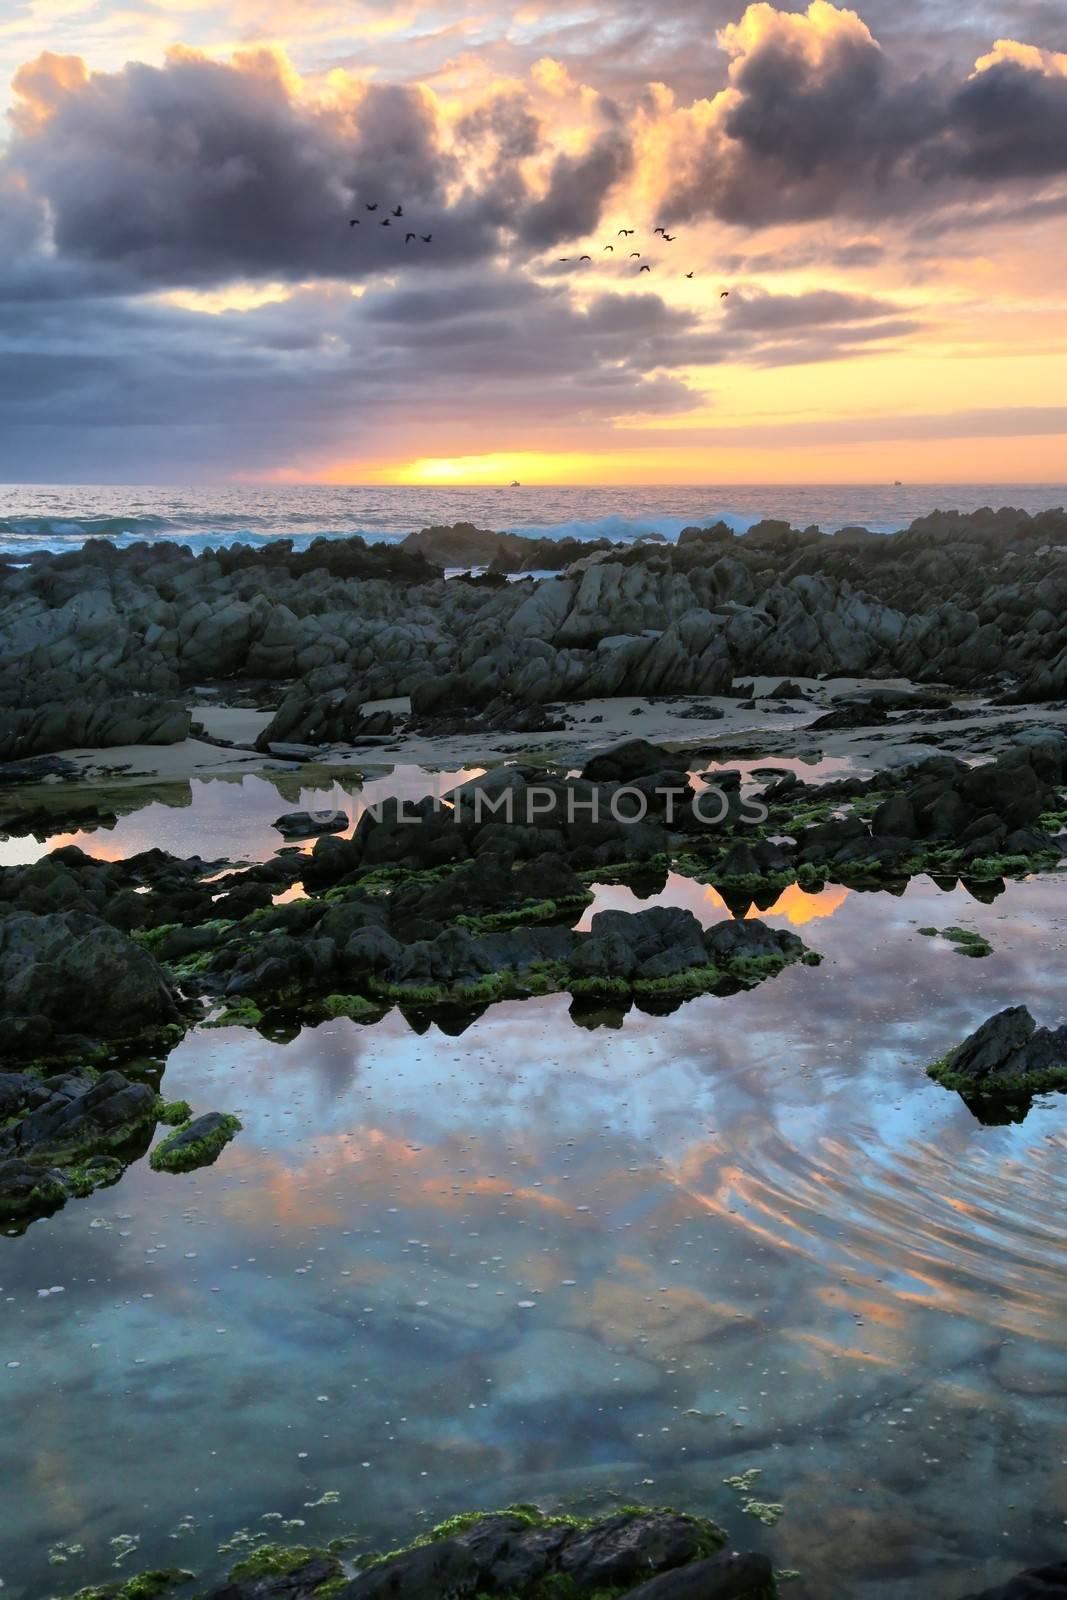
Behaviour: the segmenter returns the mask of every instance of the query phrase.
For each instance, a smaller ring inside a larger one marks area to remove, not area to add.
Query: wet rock
[[[565,1545],[559,1558],[559,1570],[567,1575],[579,1592],[638,1583],[651,1576],[703,1559],[724,1542],[724,1536],[710,1524],[672,1512],[650,1512],[633,1515],[623,1513],[573,1536]]]
[[[319,834],[344,832],[349,826],[351,820],[345,811],[336,809],[317,812],[301,811],[284,814],[271,825],[287,838],[304,838]]]
[[[477,1591],[482,1570],[472,1553],[456,1540],[439,1540],[402,1553],[365,1573],[361,1573],[339,1592],[339,1600],[411,1600],[458,1600]]]
[[[1067,1562],[1061,1562],[1024,1572],[1002,1584],[964,1596],[961,1600],[1064,1600],[1067,1595]]]
[[[775,1592],[773,1569],[766,1556],[752,1553],[744,1554],[724,1552],[705,1560],[658,1576],[628,1592],[624,1600],[768,1600]]]
[[[75,910],[37,916],[33,914],[0,916],[0,999],[8,1035],[7,1044],[14,1053],[37,1053],[61,1046],[64,1038],[79,1034],[96,1040],[127,1039],[176,1021],[180,1015],[176,998],[155,958],[125,935],[96,918]]]
[[[928,1075],[946,1087],[956,1089],[970,1098],[1001,1098],[1028,1097],[1045,1089],[1067,1086],[1067,1024],[1056,1029],[1038,1028],[1026,1006],[1015,1006],[994,1015],[942,1059],[928,1068]]]
[[[305,1559],[297,1558],[291,1566],[284,1558],[270,1562],[261,1558],[259,1566],[279,1565],[289,1570],[271,1571],[256,1571],[257,1562],[255,1557],[247,1564],[254,1569],[249,1575],[231,1577],[225,1584],[209,1591],[202,1600],[309,1600],[318,1588],[343,1576],[341,1561],[330,1555],[314,1554]],[[234,1572],[240,1574],[240,1565]]]
[[[213,1164],[225,1146],[241,1129],[241,1122],[234,1115],[210,1112],[182,1124],[158,1144],[150,1156],[150,1164],[155,1171],[182,1173]]]
[[[594,782],[610,781],[628,783],[634,779],[652,775],[672,766],[670,753],[643,739],[632,739],[600,752],[588,760],[581,772],[582,779]]]

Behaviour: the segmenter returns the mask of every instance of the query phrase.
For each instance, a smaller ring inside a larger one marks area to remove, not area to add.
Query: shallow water
[[[795,926],[824,959],[729,999],[701,998],[664,1017],[603,1014],[600,1028],[578,1025],[564,996],[494,1007],[453,1038],[434,1025],[420,1035],[396,1011],[372,1028],[330,1021],[282,1045],[240,1029],[196,1031],[169,1058],[166,1096],[240,1114],[245,1128],[212,1169],[176,1178],[135,1165],[118,1185],[0,1242],[0,1576],[13,1600],[33,1600],[112,1575],[123,1534],[140,1542],[116,1570],[175,1563],[215,1573],[235,1558],[218,1552],[242,1528],[315,1543],[351,1530],[377,1545],[462,1508],[523,1498],[592,1511],[640,1499],[708,1513],[803,1577],[790,1590],[798,1596],[952,1597],[1062,1552],[1067,1461],[1067,1293],[1063,1228],[1067,1159],[1062,1097],[1043,1097],[1020,1126],[984,1128],[922,1069],[995,1008],[1022,1001],[1043,1021],[1059,1021],[1065,928],[1060,877],[1013,885],[990,906],[917,879],[904,895],[787,891],[767,920]],[[242,832],[244,855],[259,853],[267,802],[247,780],[203,787],[225,801],[214,839]],[[746,1516],[724,1477],[759,1466],[758,1498],[785,1506],[773,1529]],[[971,961],[916,929],[958,923],[985,933],[995,954]],[[193,848],[145,812],[123,820],[123,848]],[[666,896],[710,921],[727,913],[708,888],[672,878]],[[86,1554],[49,1565],[55,1541],[83,1543]],[[645,905],[606,885],[598,904]]]

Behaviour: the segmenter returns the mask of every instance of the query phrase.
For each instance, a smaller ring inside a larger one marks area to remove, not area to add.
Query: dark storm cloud
[[[14,139],[0,162],[0,240],[20,218],[24,231],[47,202],[59,259],[117,270],[134,286],[209,285],[230,279],[364,277],[398,267],[408,226],[433,236],[433,250],[409,250],[402,264],[420,268],[485,258],[499,246],[499,231],[531,204],[513,165],[530,144],[533,129],[510,103],[468,120],[465,139],[493,141],[496,156],[491,182],[482,193],[452,188],[462,176],[456,155],[445,147],[430,98],[415,85],[372,84],[349,107],[318,106],[295,99],[277,60],[264,51],[225,65],[190,54],[175,54],[161,69],[133,62],[117,73],[87,74],[75,58],[43,57],[20,70]],[[574,178],[596,186],[605,168],[607,153],[600,148]],[[389,209],[402,203],[406,219],[380,227]],[[560,172],[552,201],[563,209],[564,173]],[[348,228],[350,214],[361,217],[359,228]]]

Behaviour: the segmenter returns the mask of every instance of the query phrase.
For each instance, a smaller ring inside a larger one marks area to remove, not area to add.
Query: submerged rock
[[[1067,1600],[1067,1562],[1060,1562],[1040,1568],[1028,1570],[1000,1585],[964,1596],[961,1600]]]

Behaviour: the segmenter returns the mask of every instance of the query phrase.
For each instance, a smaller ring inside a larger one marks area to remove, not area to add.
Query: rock
[[[634,779],[656,774],[672,766],[672,759],[668,752],[643,739],[635,739],[625,741],[595,755],[587,761],[580,774],[583,779],[594,782],[610,781],[628,783]]]
[[[1067,1600],[1067,1562],[1061,1562],[1024,1572],[1000,1585],[964,1596],[962,1600]]]
[[[76,910],[51,914],[0,916],[0,993],[9,1049],[14,1053],[38,1053],[58,1046],[65,1037],[80,1034],[96,1040],[130,1038],[178,1020],[179,1010],[175,996],[154,957],[122,933],[95,917]]]
[[[332,809],[319,812],[300,811],[285,814],[275,820],[272,826],[288,838],[304,838],[319,834],[344,832],[350,826],[351,818],[344,810]]]
[[[241,1129],[241,1122],[234,1115],[211,1112],[183,1124],[161,1141],[151,1153],[150,1164],[154,1170],[175,1173],[182,1173],[212,1164],[218,1157],[225,1146]]]
[[[724,1542],[725,1536],[713,1525],[669,1511],[632,1514],[622,1513],[573,1536],[564,1546],[559,1558],[559,1570],[568,1576],[579,1593],[637,1583],[649,1577],[706,1558]]]
[[[1016,1006],[995,1014],[941,1060],[928,1068],[928,1073],[935,1081],[969,1096],[998,1098],[1029,1096],[1050,1088],[1067,1086],[1067,1024],[1055,1030],[1038,1027],[1026,1007]]]
[[[766,1600],[775,1593],[773,1568],[765,1555],[724,1552],[712,1557],[658,1576],[628,1592],[624,1600]]]
[[[457,1540],[439,1540],[402,1553],[359,1575],[338,1592],[338,1600],[418,1600],[458,1600],[477,1591],[481,1570],[470,1552]]]
[[[281,1560],[260,1557],[258,1564],[264,1567],[274,1564],[289,1569],[277,1571],[256,1571],[257,1557],[235,1568],[235,1573],[240,1575],[243,1565],[253,1568],[250,1574],[233,1576],[222,1586],[210,1590],[203,1600],[309,1600],[320,1587],[344,1576],[341,1562],[331,1555],[313,1554],[290,1565],[283,1556]]]

